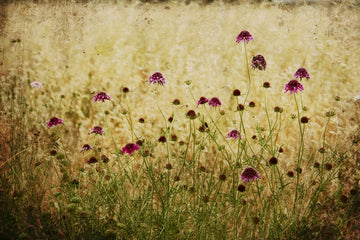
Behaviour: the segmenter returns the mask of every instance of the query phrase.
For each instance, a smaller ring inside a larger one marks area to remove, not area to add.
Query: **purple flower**
[[[218,98],[217,97],[213,97],[209,102],[208,104],[211,106],[215,107],[219,106],[223,105],[222,104]]]
[[[82,149],[81,147],[81,152],[86,151],[93,149],[93,147],[88,144],[84,144],[86,145],[83,145]]]
[[[63,124],[63,120],[59,118],[53,117],[47,122],[47,126],[49,127],[56,126],[59,124]]]
[[[90,164],[98,162],[98,159],[96,157],[92,157],[85,163]]]
[[[241,42],[245,40],[247,45],[250,40],[254,40],[253,36],[247,31],[242,31],[242,33],[241,31],[237,37],[236,43],[237,41],[237,43]]]
[[[245,182],[247,182],[255,180],[259,178],[260,178],[259,174],[255,169],[251,167],[247,167],[242,173],[241,175],[241,179]]]
[[[125,145],[122,149],[123,154],[128,153],[129,155],[129,156],[135,151],[140,149],[139,145],[133,143],[129,143]]]
[[[231,138],[236,139],[240,137],[241,140],[241,138],[240,134],[238,130],[235,129],[231,131],[227,134],[227,138]]]
[[[254,69],[265,70],[266,68],[266,63],[265,58],[261,55],[257,55],[253,57],[252,62],[252,66]]]
[[[38,81],[34,81],[30,83],[30,85],[32,88],[39,89],[43,87],[42,83]]]
[[[90,133],[95,133],[96,134],[103,135],[104,133],[103,129],[101,129],[103,128],[99,126],[95,126],[93,129],[92,128]]]
[[[98,93],[93,97],[94,101],[94,102],[99,101],[104,102],[104,100],[110,100],[110,96],[109,96],[104,92],[100,92]]]
[[[165,79],[161,73],[159,72],[155,72],[154,74],[149,77],[149,84],[155,84],[157,83],[159,85],[164,85],[166,83]]]
[[[305,68],[299,68],[295,73],[293,76],[295,79],[300,78],[300,80],[303,78],[310,79],[310,75],[309,74]]]
[[[202,98],[201,96],[197,103],[199,105],[207,103],[209,100],[210,99],[206,99],[208,98],[202,96]]]
[[[297,93],[298,89],[299,91],[303,91],[304,89],[302,84],[296,80],[294,79],[295,80],[290,80],[285,86],[285,90],[284,94],[285,93],[288,91],[290,91],[290,94],[295,93]]]

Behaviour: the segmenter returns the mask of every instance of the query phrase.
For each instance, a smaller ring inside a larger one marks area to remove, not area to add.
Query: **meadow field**
[[[12,1],[0,4],[0,128],[0,239],[360,239],[360,4],[355,1],[339,1],[319,3],[276,4],[264,1],[233,1],[229,2],[173,1],[150,2],[134,1]]]

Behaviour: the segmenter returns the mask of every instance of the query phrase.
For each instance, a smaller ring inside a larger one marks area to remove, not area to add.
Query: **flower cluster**
[[[39,89],[43,87],[42,83],[38,81],[34,81],[30,83],[30,85],[32,88]]]
[[[266,63],[265,58],[261,55],[257,55],[253,57],[252,62],[252,67],[255,69],[261,70],[262,71],[266,69]]]
[[[159,72],[155,72],[154,74],[149,77],[149,84],[153,84],[164,85],[166,83],[165,79],[161,73]]]
[[[240,32],[236,39],[237,44],[238,43],[243,41],[247,41],[246,42],[247,45],[250,40],[254,40],[253,36],[247,31],[243,30],[245,31]]]
[[[290,80],[285,86],[285,90],[284,94],[285,93],[289,91],[290,91],[290,94],[295,93],[297,93],[298,89],[299,91],[303,91],[304,90],[303,86],[300,82],[295,79],[294,80]]]
[[[90,133],[95,133],[96,134],[103,135],[104,133],[103,129],[101,129],[103,128],[99,126],[95,126],[95,127],[91,129]]]
[[[129,156],[134,152],[140,149],[139,145],[133,143],[129,143],[125,145],[122,149],[123,154],[128,153],[129,155]]]
[[[102,92],[97,93],[93,98],[94,102],[99,101],[104,102],[104,100],[110,100],[110,96],[109,96],[104,92],[100,91]]]
[[[47,122],[47,126],[49,127],[56,126],[59,124],[63,124],[63,120],[59,118],[55,117],[53,117]]]
[[[242,172],[241,177],[241,179],[245,182],[253,181],[259,178],[260,178],[260,176],[258,172],[253,168],[252,167],[248,167]]]
[[[294,79],[300,78],[300,80],[304,78],[309,79],[310,79],[310,75],[309,74],[305,68],[300,68],[295,72],[294,76],[293,74]]]
[[[235,129],[231,131],[227,134],[227,138],[239,139],[238,138],[240,137],[241,140],[241,136],[238,130]]]

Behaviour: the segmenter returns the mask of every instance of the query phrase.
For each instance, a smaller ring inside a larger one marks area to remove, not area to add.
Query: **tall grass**
[[[256,4],[228,5],[220,3],[205,6],[175,2],[152,4],[138,2],[112,3],[73,3],[62,1],[55,4],[21,2],[4,5],[6,20],[1,32],[1,136],[0,189],[1,203],[0,236],[4,239],[356,239],[359,226],[359,102],[356,97],[359,69],[359,7],[351,1],[325,7],[305,4],[294,7],[286,5]],[[294,94],[284,93],[284,88],[299,67],[305,67],[312,77],[300,81],[305,90]],[[268,63],[264,72],[251,67],[252,56],[262,54]],[[149,76],[158,71],[167,79],[163,87],[148,83]],[[254,41],[236,43],[236,36],[243,30],[247,30],[254,36]],[[247,167],[255,169],[261,178],[246,182],[242,176]],[[217,96],[222,106],[213,107],[207,103],[198,105],[201,96],[210,99]],[[50,127],[46,124],[53,116],[62,119],[64,123]],[[94,96],[103,90],[111,100],[94,101]],[[131,142],[140,148],[129,155],[124,147]],[[96,125],[102,127],[104,135],[92,131]],[[235,129],[240,137],[227,137]],[[35,81],[43,84],[38,89],[33,87]]]

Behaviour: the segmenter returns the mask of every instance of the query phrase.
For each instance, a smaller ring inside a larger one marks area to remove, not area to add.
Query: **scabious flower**
[[[223,105],[222,104],[218,98],[216,97],[212,97],[214,98],[210,99],[209,104],[208,102],[209,105],[215,107]]]
[[[122,149],[123,154],[128,153],[129,155],[130,156],[133,152],[138,150],[140,149],[139,145],[133,143],[129,143],[125,145]]]
[[[260,178],[259,174],[255,169],[251,167],[247,167],[242,173],[241,175],[241,179],[245,182],[247,182],[255,180],[259,178]]]
[[[206,99],[208,98],[202,96],[202,98],[201,96],[197,103],[199,105],[207,103],[209,100],[210,99]]]
[[[53,117],[47,122],[47,126],[49,127],[56,126],[59,124],[63,124],[63,120],[59,118]]]
[[[247,45],[250,40],[254,40],[253,36],[247,31],[243,30],[245,31],[240,32],[238,36],[237,35],[237,39],[236,42],[238,43],[243,41],[247,41],[246,42]]]
[[[266,69],[266,63],[265,58],[261,55],[255,55],[257,56],[253,56],[252,61],[252,67],[255,69],[261,70],[261,71]]]
[[[98,159],[95,157],[91,157],[87,162],[87,164],[90,164],[98,162]]]
[[[83,147],[81,148],[81,152],[86,151],[93,149],[94,148],[90,145],[88,144],[87,144],[83,145]]]
[[[299,68],[295,73],[293,76],[295,79],[300,78],[300,80],[303,78],[310,79],[310,75],[309,74],[305,68]]]
[[[43,87],[42,83],[38,81],[34,81],[30,83],[30,85],[32,88],[39,89]]]
[[[164,85],[166,83],[165,79],[161,73],[159,72],[155,72],[154,74],[149,77],[149,84],[153,84]]]
[[[299,91],[303,91],[304,90],[303,86],[300,82],[295,79],[294,80],[290,80],[285,86],[285,90],[284,94],[285,93],[289,91],[290,91],[290,94],[295,93],[297,93],[298,89]]]
[[[100,91],[102,92],[97,93],[93,98],[94,102],[99,101],[104,102],[104,100],[110,100],[110,96],[109,96],[104,92]]]
[[[235,129],[231,131],[227,134],[227,138],[231,138],[236,139],[240,137],[241,138],[240,134],[238,130]]]
[[[96,127],[92,128],[90,133],[95,133],[96,134],[103,135],[104,133],[103,129],[101,128],[103,127],[98,126],[94,126]]]

